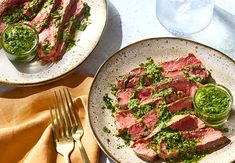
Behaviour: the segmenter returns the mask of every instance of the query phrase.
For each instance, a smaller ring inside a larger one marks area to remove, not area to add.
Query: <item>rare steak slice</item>
[[[167,71],[162,72],[162,74],[164,77],[173,78],[173,79],[176,78],[185,78],[183,77],[202,83],[200,82],[205,82],[209,75],[209,72],[201,65],[192,65],[194,66],[189,66],[185,67],[182,69],[181,70]]]
[[[215,150],[219,149],[225,146],[230,143],[230,140],[226,137],[225,137],[221,131],[216,130],[212,128],[204,128],[206,129],[201,129],[193,131],[188,131],[180,132],[181,141],[194,141],[195,145],[195,147],[188,147],[182,151],[178,149],[174,148],[169,149],[167,146],[166,142],[164,140],[160,142],[157,146],[159,152],[158,153],[161,158],[166,159],[170,159],[181,155],[183,158],[185,153],[186,152],[190,150],[196,152],[196,151],[203,152],[211,152]]]
[[[192,131],[190,130],[200,129],[205,127],[205,123],[204,122],[194,115],[187,114],[185,115],[178,115],[171,118],[170,122],[168,122],[170,128],[175,131]]]
[[[226,137],[221,131],[213,129],[214,128],[205,128],[207,129],[202,129],[194,131],[188,131],[182,132],[184,138],[188,140],[192,140],[192,139],[197,141],[197,143],[196,147],[198,151],[212,151],[217,150],[225,146],[231,142],[231,140]]]
[[[188,115],[177,115],[172,118],[168,125],[172,130],[176,131],[180,130],[181,131],[193,130],[198,129],[205,127],[205,124],[198,118],[196,116],[187,114]],[[156,159],[157,157],[157,153],[150,147],[152,143],[153,145],[152,137],[148,137],[137,140],[131,147],[137,155],[138,156],[148,161],[152,161]],[[179,154],[174,151],[167,151],[164,143],[160,143],[160,146],[157,146],[157,147],[160,152],[160,156],[165,159],[177,156]],[[152,135],[153,137],[156,133],[153,135]],[[157,131],[160,132],[161,130]]]
[[[48,63],[52,62],[56,60],[57,56],[55,56],[59,43],[59,35],[64,33],[61,33],[63,28],[62,29],[62,24],[68,20],[70,15],[71,15],[70,11],[72,6],[74,5],[76,1],[74,0],[63,0],[61,1],[60,2],[58,7],[57,5],[57,10],[54,11],[54,14],[53,18],[50,23],[49,27],[45,29],[39,34],[39,38],[38,55],[39,59],[41,59],[43,63]]]
[[[51,14],[54,9],[56,5],[58,0],[49,0],[45,2],[41,9],[33,20],[29,22],[29,24],[35,27],[35,28],[39,34],[39,37],[42,41],[43,37],[42,36],[46,37],[48,35],[42,34],[40,33],[44,28],[45,27],[49,25],[49,22]],[[51,33],[49,31],[45,33]],[[50,27],[46,28],[48,29]],[[27,12],[26,10],[25,12]]]
[[[151,149],[149,145],[152,143],[148,140],[146,141],[142,139],[141,139],[137,141],[136,141],[131,147],[136,154],[136,155],[145,160],[149,162],[151,162],[157,159],[157,155],[158,156],[156,152],[152,149]]]
[[[198,83],[196,83],[193,81],[189,80],[185,78],[179,78],[177,79],[176,79],[161,83],[157,84],[155,89],[158,91],[162,90],[166,88],[171,88],[176,92],[179,94],[180,94],[181,92],[182,96],[186,97],[184,96],[189,96],[193,97],[196,90],[198,88],[202,85]]]
[[[133,111],[127,110],[126,111],[122,111],[118,112],[115,113],[115,120],[116,128],[117,128],[119,132],[123,132],[124,130],[129,128],[133,125],[137,123],[136,121],[138,120],[134,117],[134,116],[132,112]]]
[[[126,75],[121,77],[117,80],[116,86],[118,90],[121,89],[131,88],[135,88],[138,84],[140,82],[140,78],[141,74],[145,71],[145,68],[139,67],[137,68],[136,68],[131,71]]]
[[[182,114],[184,115],[176,115],[171,118],[170,121],[168,121],[165,127],[165,128],[168,127],[172,130],[177,131],[189,131],[204,128],[205,126],[204,122],[199,119],[199,118],[194,115],[186,114]],[[143,139],[147,140],[151,138],[160,132],[162,129],[157,126],[148,136]]]
[[[130,99],[134,90],[130,89],[122,89],[124,90],[119,90],[116,94],[119,106],[122,108],[127,108],[128,102]]]
[[[190,95],[189,97],[185,97],[173,102],[169,104],[167,110],[170,112],[176,112],[180,111],[184,109],[192,109],[192,98]]]
[[[200,65],[202,64],[201,61],[196,58],[194,54],[190,53],[189,52],[188,56],[179,58],[178,59],[165,62],[164,62],[161,64],[163,69],[163,71],[169,71],[182,70],[184,67],[189,66],[196,65]]]
[[[9,8],[15,5],[19,4],[23,4],[24,2],[28,2],[32,0],[1,0],[0,3],[0,17],[2,15],[4,11],[5,11]]]
[[[33,13],[35,15],[41,8],[45,0],[32,0],[32,1],[24,3],[23,14],[28,16],[32,16]]]
[[[82,0],[78,0],[80,1],[77,1],[76,5],[74,5],[71,11],[73,13],[71,18],[70,19],[68,23],[68,26],[64,29],[64,33],[67,33],[69,37],[70,36],[72,37],[64,38],[63,36],[63,41],[59,43],[59,45],[56,52],[55,57],[56,57],[55,60],[57,60],[61,59],[61,58],[66,51],[66,48],[71,40],[68,40],[75,35],[75,31],[76,31],[75,25],[78,21],[80,22],[83,17],[84,9],[84,2],[83,4]]]

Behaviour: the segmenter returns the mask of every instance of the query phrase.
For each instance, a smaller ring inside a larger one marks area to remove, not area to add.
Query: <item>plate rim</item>
[[[91,123],[90,114],[89,110],[90,106],[90,102],[91,90],[93,89],[94,85],[94,83],[97,77],[100,73],[100,71],[106,63],[110,60],[115,56],[134,45],[139,44],[146,41],[157,40],[161,40],[168,39],[186,41],[211,49],[223,55],[224,57],[233,62],[234,66],[235,64],[235,60],[234,60],[229,56],[222,52],[214,48],[199,42],[189,39],[182,38],[178,37],[151,37],[153,38],[142,39],[133,43],[129,44],[126,46],[120,49],[114,53],[103,62],[98,69],[94,77],[89,91],[87,107],[88,108],[87,113],[88,120],[88,124],[97,143],[102,150],[112,161],[117,162],[119,161],[108,151],[97,137],[96,133],[94,131],[93,127]]]
[[[45,84],[48,84],[52,82],[56,81],[65,77],[69,75],[75,71],[82,63],[84,63],[97,46],[101,39],[107,26],[108,14],[108,1],[106,0],[102,0],[102,2],[104,5],[104,11],[103,11],[105,15],[104,20],[104,24],[102,28],[102,31],[99,36],[97,41],[94,45],[94,46],[90,51],[87,56],[85,56],[81,62],[77,65],[71,69],[66,72],[65,72],[62,74],[52,78],[37,82],[22,83],[18,83],[6,81],[0,81],[0,85],[7,86],[24,87],[37,86]]]

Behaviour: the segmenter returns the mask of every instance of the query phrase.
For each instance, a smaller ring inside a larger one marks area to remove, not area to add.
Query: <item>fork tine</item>
[[[73,121],[74,122],[73,117],[71,117],[72,115],[70,107],[71,107],[71,103],[69,103],[67,95],[64,88],[63,89],[64,95],[65,97],[66,105],[68,109],[68,113],[70,113],[68,115],[71,126],[72,128],[74,125]]]
[[[67,112],[63,98],[60,89],[59,91],[61,102],[61,107],[64,115],[63,119],[64,117],[66,131],[67,137],[71,136],[71,132],[70,129],[72,125],[69,120],[69,116]]]
[[[68,94],[67,98],[69,102],[71,105],[72,106],[68,108],[70,108],[70,111],[71,113],[76,126],[79,126],[77,125],[81,126],[81,124],[79,120],[79,116],[76,111],[75,108],[74,103],[73,103],[71,95],[67,87],[66,91],[67,89],[67,96]]]
[[[56,104],[55,109],[57,113],[58,110],[58,118],[57,119],[58,121],[57,121],[59,125],[59,120],[61,123],[62,124],[60,124],[62,129],[61,136],[61,137],[65,137],[66,135],[65,123],[64,119],[62,115],[61,109],[58,97],[56,92],[54,92],[55,94],[56,100]]]
[[[54,136],[56,141],[58,141],[57,135],[56,134],[54,121],[51,107],[49,105],[50,114],[50,118],[52,126],[52,128],[53,136]]]

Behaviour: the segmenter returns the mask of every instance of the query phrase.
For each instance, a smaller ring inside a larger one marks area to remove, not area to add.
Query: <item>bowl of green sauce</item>
[[[38,34],[36,30],[30,25],[23,23],[14,23],[16,24],[9,25],[2,33],[1,40],[1,44],[7,56],[11,61],[28,62],[34,59],[37,53],[36,48],[37,50],[38,42]]]
[[[221,85],[217,84],[206,84],[196,90],[193,100],[193,102],[196,114],[204,121],[207,126],[212,126],[214,127],[219,126],[223,124],[227,121],[230,111],[232,107],[233,99],[231,92],[225,87]]]

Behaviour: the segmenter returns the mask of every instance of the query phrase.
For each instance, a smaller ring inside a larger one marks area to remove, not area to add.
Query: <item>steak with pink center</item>
[[[62,0],[59,5],[56,11],[57,13],[58,11],[59,18],[53,18],[50,23],[49,27],[43,30],[39,35],[39,36],[38,57],[45,63],[49,63],[55,61],[55,60],[57,56],[55,56],[59,43],[59,31],[60,33],[62,29],[60,25],[67,21],[69,17],[72,14],[69,12],[71,9],[72,5],[74,5],[76,1],[74,0]],[[49,35],[46,34],[49,33]]]
[[[115,120],[116,128],[120,131],[124,131],[122,130],[127,129],[129,128],[133,125],[136,124],[136,119],[133,115],[131,111],[127,110],[128,111],[116,112],[115,115]]]
[[[181,70],[185,67],[187,66],[194,65],[202,64],[200,60],[197,59],[194,55],[195,54],[189,53],[188,56],[179,58],[175,60],[164,62],[161,64],[163,69],[163,71],[170,71]]]
[[[128,102],[132,95],[133,91],[132,89],[126,89],[124,90],[120,90],[118,91],[116,96],[117,96],[118,103],[121,108],[126,108],[128,104]]]
[[[137,141],[130,147],[133,149],[133,150],[137,155],[138,156],[147,161],[153,161],[157,158],[157,154],[154,150],[149,147],[150,141],[144,141],[141,139]]]
[[[198,141],[196,146],[197,150],[202,151],[210,151],[219,149],[225,146],[231,142],[232,141],[225,137],[221,131],[213,129],[214,128],[205,128],[207,129],[202,129],[194,131],[182,132],[183,137],[188,140],[193,140],[191,139]]]
[[[183,98],[178,100],[174,102],[169,104],[167,110],[170,112],[177,112],[182,110],[186,108],[188,109],[192,109],[192,97],[185,97]]]

